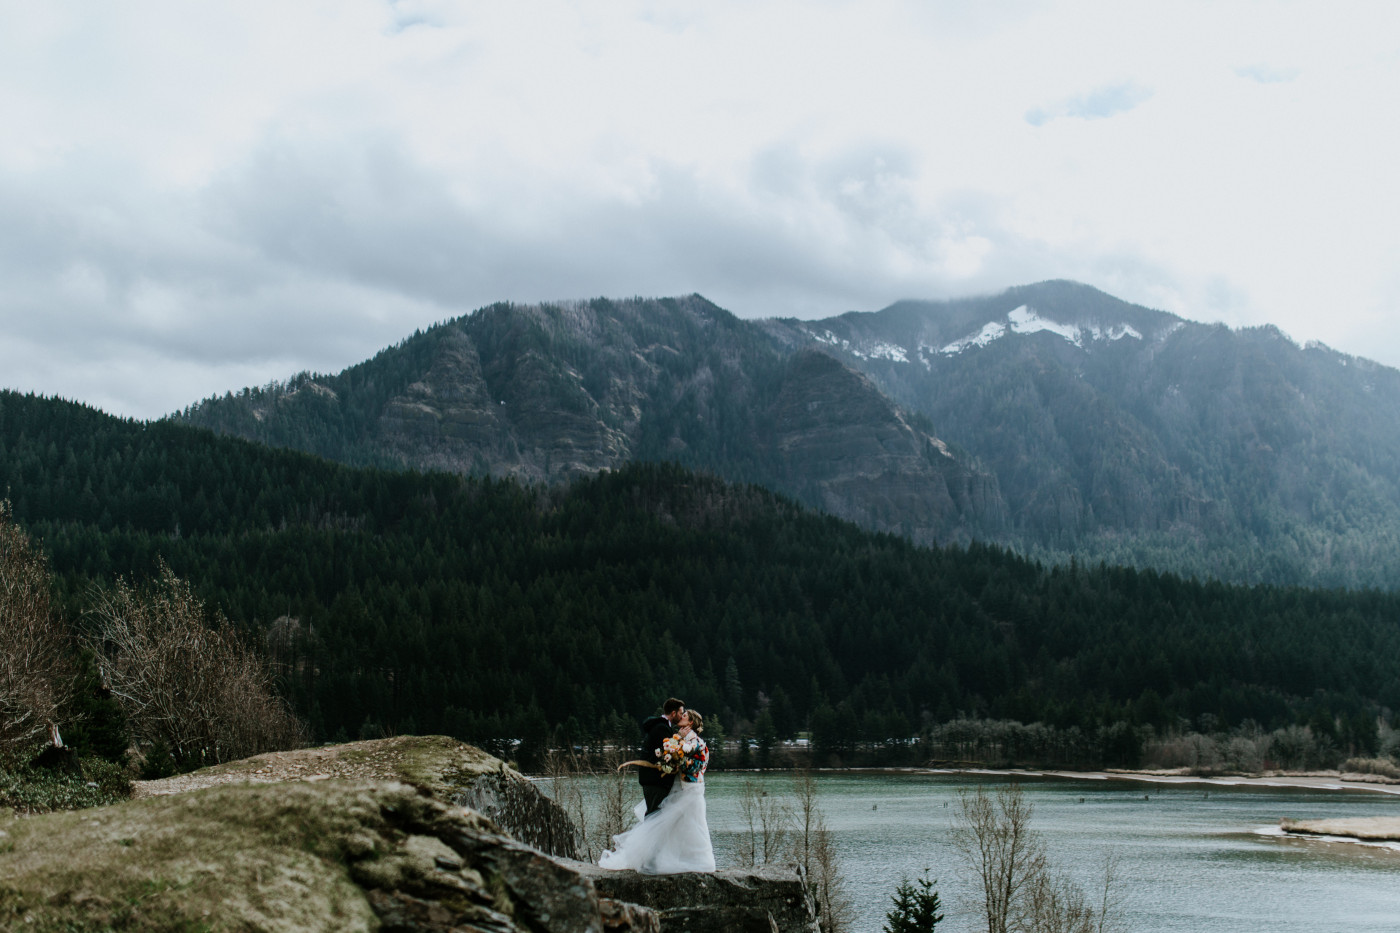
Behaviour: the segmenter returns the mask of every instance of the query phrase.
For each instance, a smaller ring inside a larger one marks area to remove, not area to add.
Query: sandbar
[[[1371,817],[1315,820],[1303,820],[1283,819],[1279,827],[1286,833],[1315,836],[1342,837],[1368,842],[1400,842],[1400,817]]]
[[[1075,780],[1104,781],[1111,780],[1178,785],[1208,785],[1235,787],[1273,787],[1374,792],[1400,796],[1400,782],[1380,775],[1337,772],[1266,772],[1262,774],[1216,775],[1193,774],[1184,769],[1169,771],[1152,771],[1117,769],[1097,771],[1083,771],[962,768],[929,768],[933,773],[957,773],[1055,778]]]

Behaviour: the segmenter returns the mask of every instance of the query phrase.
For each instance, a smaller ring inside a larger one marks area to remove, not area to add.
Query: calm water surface
[[[1376,793],[1033,778],[1020,778],[1034,809],[1033,827],[1042,834],[1053,861],[1090,889],[1101,878],[1104,853],[1111,846],[1120,854],[1119,885],[1126,928],[1134,933],[1183,930],[1192,933],[1397,933],[1400,929],[1400,850],[1266,835],[1284,817],[1303,819],[1400,816],[1400,796]],[[950,931],[975,929],[967,877],[947,839],[959,789],[980,782],[994,787],[1003,777],[902,772],[819,775],[820,803],[834,836],[857,915],[855,933],[879,933],[896,883],[929,867],[938,882]],[[744,780],[760,776],[721,771],[708,777],[709,817],[719,868],[732,867],[740,829],[739,791]],[[771,792],[785,792],[791,786],[784,776],[761,777]]]

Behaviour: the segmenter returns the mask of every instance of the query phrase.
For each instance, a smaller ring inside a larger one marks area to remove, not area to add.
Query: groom
[[[685,709],[683,702],[674,698],[668,698],[663,705],[663,716],[651,716],[642,722],[641,727],[644,734],[643,760],[656,763],[663,741],[676,733],[676,725]],[[653,768],[645,767],[638,769],[639,779],[644,797],[647,817],[655,812],[670,791],[674,782],[675,774],[665,774]]]

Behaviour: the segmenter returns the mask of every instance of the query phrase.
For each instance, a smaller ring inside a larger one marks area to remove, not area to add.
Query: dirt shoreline
[[[1256,775],[1203,775],[1191,774],[1183,769],[1170,771],[1146,771],[1119,769],[1108,769],[1100,771],[1074,771],[1043,769],[950,768],[916,769],[930,773],[1002,775],[1093,781],[1106,781],[1110,780],[1172,785],[1195,785],[1235,787],[1287,788],[1358,791],[1400,796],[1400,781],[1377,775],[1336,772],[1268,772]]]

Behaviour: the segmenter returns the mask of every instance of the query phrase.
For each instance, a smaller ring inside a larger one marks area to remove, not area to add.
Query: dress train
[[[685,872],[714,872],[715,862],[707,822],[703,779],[696,781],[677,780],[657,811],[645,817],[645,803],[638,804],[634,811],[640,821],[630,829],[614,837],[612,850],[604,852],[599,862],[602,867],[612,869],[632,869],[645,874],[671,874]]]

